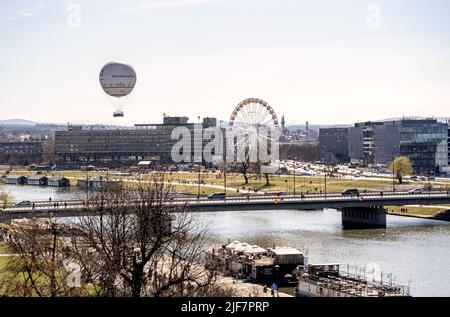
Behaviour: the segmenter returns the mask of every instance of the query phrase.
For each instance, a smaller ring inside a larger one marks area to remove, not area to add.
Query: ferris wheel
[[[257,151],[254,153],[258,153],[261,151],[269,151],[270,141],[274,140],[274,135],[279,129],[279,121],[273,108],[266,101],[256,98],[250,98],[243,101],[237,105],[232,114],[227,128],[232,131],[235,137],[227,140],[228,149],[235,153],[239,151],[238,147],[245,143],[248,151]],[[266,133],[267,131],[271,131],[271,133]]]
[[[260,99],[256,98],[250,98],[241,102],[234,110],[231,116],[229,123],[229,127],[240,126],[264,126],[278,128],[279,126],[279,122],[275,112],[271,106],[266,102]]]

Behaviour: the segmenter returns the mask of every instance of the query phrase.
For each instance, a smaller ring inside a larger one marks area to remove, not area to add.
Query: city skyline
[[[283,5],[273,1],[201,0],[134,1],[124,4],[119,1],[50,1],[8,1],[0,3],[0,35],[8,43],[0,53],[0,85],[4,87],[0,99],[0,118],[5,119],[25,119],[41,122],[62,123],[66,122],[115,124],[119,125],[160,121],[162,114],[187,116],[194,120],[198,116],[213,116],[226,121],[235,106],[246,97],[259,97],[271,104],[280,118],[285,113],[288,124],[344,124],[404,116],[447,117],[450,104],[450,47],[449,4],[444,1],[376,1],[350,0],[331,4],[324,1],[283,1]],[[138,81],[125,109],[125,118],[117,121],[111,117],[113,109],[98,83],[98,75],[102,66],[111,60],[121,60],[131,63],[136,69]]]
[[[1,0],[0,5],[0,261],[0,298],[74,298],[79,311],[81,299],[103,298],[100,304],[122,312],[133,311],[116,298],[151,299],[148,311],[159,310],[159,299],[165,299],[160,308],[167,313],[271,313],[304,311],[309,298],[367,298],[386,312],[385,298],[450,297],[450,59],[450,0]],[[118,309],[103,301],[112,297]],[[54,312],[54,304],[44,311]]]
[[[356,124],[367,122],[383,122],[400,121],[404,119],[420,120],[429,119],[435,119],[439,122],[443,123],[450,122],[450,117],[439,117],[427,116],[423,117],[405,116],[403,117],[393,118],[375,119],[363,121],[343,123],[331,123],[309,122],[309,121],[296,123],[287,121],[285,124],[286,129],[287,128],[306,127],[306,122],[308,122],[308,127],[318,129],[324,127],[329,127],[331,128],[336,127],[352,127]],[[115,125],[113,121],[112,124],[92,121],[94,122],[85,121],[81,122],[74,121],[70,122],[46,122],[34,121],[21,118],[13,118],[9,119],[0,119],[0,126],[27,126],[42,125],[65,126],[69,125],[102,126],[109,126],[114,127]],[[160,118],[155,118],[151,121],[146,122],[145,124],[160,124],[163,120],[163,116]],[[123,127],[131,127],[140,124],[136,123],[131,123],[127,125],[116,125]],[[188,118],[188,122],[193,123],[197,122],[199,117],[192,118]],[[223,120],[209,116],[210,118],[218,119],[218,124],[223,124],[229,121]],[[200,117],[200,119],[207,118],[208,116]],[[179,117],[181,116],[175,115],[172,117]]]

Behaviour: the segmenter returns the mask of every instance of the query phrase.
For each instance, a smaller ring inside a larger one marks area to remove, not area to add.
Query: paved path
[[[434,208],[449,209],[450,211],[450,206],[440,205],[412,205],[408,207],[428,208]]]
[[[177,185],[181,186],[194,187],[198,188],[198,184],[193,183],[173,182],[164,182],[164,184],[169,185],[177,186]],[[219,189],[223,191],[225,189],[224,185],[219,185],[201,184],[200,187],[203,188],[208,188]],[[124,182],[135,183],[143,182],[150,183],[153,181],[130,180],[124,180]],[[227,191],[235,192],[239,189],[238,188],[227,186]],[[252,191],[240,189],[238,190],[242,193],[252,193]]]
[[[258,284],[247,282],[243,280],[237,280],[232,277],[221,277],[218,282],[220,285],[227,286],[233,289],[237,292],[239,297],[272,297],[270,288],[267,288],[267,292],[264,292],[264,286]],[[294,296],[284,293],[280,292],[277,297],[292,297]]]

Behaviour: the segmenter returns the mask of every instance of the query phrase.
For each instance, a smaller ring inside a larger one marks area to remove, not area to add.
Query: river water
[[[348,265],[366,267],[366,276],[372,278],[371,271],[375,270],[376,280],[381,278],[380,272],[392,273],[398,283],[407,286],[410,280],[412,296],[450,296],[450,223],[394,216],[388,215],[388,229],[342,231],[341,226],[341,214],[334,209],[317,211],[278,210],[268,211],[217,212],[199,214],[201,218],[208,225],[210,241],[224,245],[229,239],[259,245],[263,247],[282,246],[289,246],[297,248],[307,254],[309,263],[332,262],[342,263],[344,268]],[[14,196],[16,201],[29,200],[46,200],[50,197],[54,200],[75,199],[83,196],[84,192],[72,189],[42,188],[30,186],[8,186],[3,187]]]
[[[86,192],[75,188],[60,188],[50,187],[28,186],[5,185],[1,187],[2,190],[11,194],[15,202],[26,201],[48,201],[50,197],[54,201],[58,201],[78,199],[86,199]]]

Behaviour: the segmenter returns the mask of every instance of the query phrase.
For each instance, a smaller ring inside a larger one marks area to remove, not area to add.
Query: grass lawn
[[[197,195],[198,193],[198,187],[196,186],[189,186],[175,184],[174,186],[178,194],[179,193]],[[200,195],[210,195],[208,194],[223,192],[223,190],[218,188],[214,188],[202,186],[200,188]],[[228,193],[233,192],[234,192],[234,190],[228,189],[227,191]]]
[[[294,193],[294,177],[291,175],[287,176],[283,175],[270,175],[270,184],[266,186],[266,181],[264,176],[258,178],[254,175],[249,175],[249,183],[245,184],[243,175],[238,173],[227,173],[227,185],[230,195],[238,189],[255,190],[262,191]],[[349,188],[357,188],[362,191],[388,191],[392,190],[392,184],[390,180],[378,180],[331,178],[327,178],[327,192],[330,193],[336,192],[337,193]],[[102,176],[117,180],[134,180],[142,178],[150,178],[158,173],[152,173],[139,176],[118,176],[113,173],[99,172],[69,171],[62,171],[58,172],[48,172],[41,174],[50,177],[58,176],[68,178],[72,186],[76,186],[77,179],[85,179],[87,175],[92,178]],[[177,186],[177,191],[181,193],[189,193],[196,194],[198,189],[193,186],[180,186],[179,183],[186,183],[195,184],[198,180],[198,173],[194,172],[164,172],[165,181],[172,182]],[[295,189],[297,193],[319,193],[325,191],[325,179],[322,177],[308,177],[296,176]],[[224,182],[222,173],[218,171],[214,172],[201,173],[200,177],[204,185],[200,193],[208,194],[224,190],[219,189],[212,186],[223,186]],[[396,190],[401,191],[423,186],[414,183],[400,185],[396,183]],[[10,173],[11,174],[29,175],[33,173],[25,170],[17,170]]]
[[[403,206],[405,207],[397,206],[387,206],[386,208],[390,214],[391,213],[409,215],[419,216],[430,217],[434,216],[439,213],[445,211],[445,209],[439,208],[419,207]],[[401,208],[407,211],[401,212]]]
[[[17,279],[15,280],[20,281],[25,277],[21,274],[19,274],[14,277],[14,272],[8,267],[8,263],[12,257],[0,257],[0,296],[9,295],[14,295],[12,294],[4,293],[6,290],[6,283],[12,279]],[[77,294],[80,296],[95,296],[95,287],[91,284],[86,284],[83,289],[78,290],[82,293]],[[33,297],[38,295],[34,294]]]
[[[273,191],[293,192],[294,186],[294,177],[290,176],[280,176],[276,175],[270,176],[270,183],[267,187],[265,177],[258,178],[253,175],[249,175],[249,183],[245,185],[243,175],[235,173],[229,173],[227,176],[227,186],[236,188],[255,189]],[[340,179],[327,179],[327,192],[339,192],[345,189],[355,187],[364,190],[389,190],[392,186],[390,182],[379,180],[362,180]],[[312,177],[301,177],[296,177],[295,187],[297,192],[305,191],[314,192],[325,191],[325,182],[324,178]],[[197,182],[198,178],[198,173],[168,173],[165,180],[177,182],[182,181]],[[218,177],[219,173],[201,174],[201,178],[206,185],[223,185],[223,176]],[[410,187],[407,185],[402,185],[399,189],[403,187]]]
[[[281,287],[277,290],[281,293],[284,293],[295,297],[296,293],[295,291],[295,287]]]
[[[7,253],[7,247],[5,242],[1,242],[0,240],[0,254],[4,254]]]
[[[5,283],[13,277],[13,273],[7,268],[10,257],[0,257],[0,295],[1,297],[4,291]]]
[[[227,177],[227,181],[228,185],[237,188],[242,188],[242,187],[267,191],[276,191],[293,193],[294,189],[294,178],[291,176],[270,176],[270,184],[266,185],[265,176],[258,179],[250,176],[249,183],[244,185],[244,180],[242,175],[236,174],[232,174]],[[336,192],[337,193],[349,188],[357,188],[362,191],[365,190],[371,191],[375,190],[384,191],[390,191],[393,186],[390,182],[379,180],[360,180],[342,179],[327,179],[327,183],[326,185],[328,193]],[[297,193],[304,192],[314,193],[325,192],[325,178],[309,177],[296,177],[295,182],[295,189]],[[407,190],[411,188],[411,185],[406,184],[401,186],[397,184],[396,186],[397,190]],[[223,184],[222,179],[217,179],[217,183]]]

